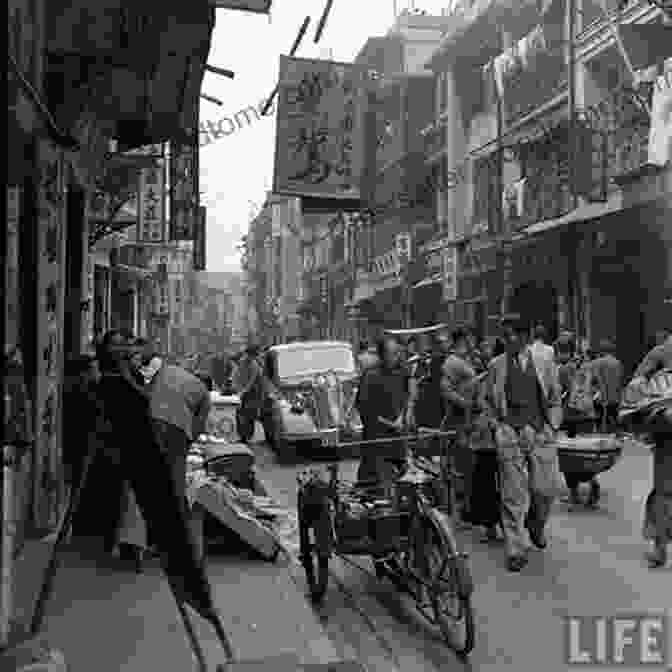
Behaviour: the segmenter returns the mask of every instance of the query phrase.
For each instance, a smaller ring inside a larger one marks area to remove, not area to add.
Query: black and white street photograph
[[[0,240],[0,340],[4,342],[0,563],[0,672],[672,672],[672,0],[13,0],[8,0],[6,225]]]

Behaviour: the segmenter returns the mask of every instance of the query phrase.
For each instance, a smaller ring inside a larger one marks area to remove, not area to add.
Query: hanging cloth
[[[664,74],[658,77],[654,84],[651,114],[651,124],[650,128],[648,158],[649,163],[660,166],[665,166],[672,161],[672,68],[668,66],[664,69]]]

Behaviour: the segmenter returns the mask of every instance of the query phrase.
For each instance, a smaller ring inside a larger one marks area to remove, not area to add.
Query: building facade
[[[652,159],[652,123],[646,109],[656,95],[669,96],[669,77],[663,77],[665,55],[654,47],[636,60],[640,84],[636,88],[609,21],[602,15],[599,2],[577,2],[549,1],[542,12],[533,3],[508,23],[503,6],[494,3],[485,13],[455,13],[453,26],[429,63],[437,75],[437,117],[425,135],[428,141],[427,160],[440,177],[437,192],[437,214],[457,267],[457,287],[449,314],[485,335],[492,332],[493,318],[504,309],[519,312],[530,322],[545,324],[552,338],[563,328],[575,332],[581,342],[594,347],[602,337],[615,338],[620,358],[630,367],[640,356],[652,334],[668,319],[664,293],[669,291],[670,157]],[[617,18],[622,26],[662,24],[662,11],[647,2],[630,2]]]
[[[123,2],[104,7],[85,3],[12,0],[8,6],[8,37],[7,225],[3,231],[1,289],[3,304],[1,328],[6,364],[12,362],[16,385],[9,389],[4,375],[5,431],[11,428],[17,445],[3,445],[3,458],[10,469],[3,470],[3,559],[15,557],[29,538],[53,531],[61,518],[67,495],[62,458],[65,363],[88,348],[96,321],[101,330],[110,326],[114,308],[112,268],[99,250],[90,251],[92,201],[117,146],[131,148],[197,133],[198,95],[214,23],[214,10],[205,4],[150,15],[147,6],[131,6]],[[24,565],[3,562],[2,595],[0,602],[0,645],[5,646],[10,636],[12,571]],[[147,109],[162,110],[161,118],[148,118]],[[150,74],[142,65],[149,59],[156,66]],[[169,35],[170,53],[169,58],[161,35]],[[85,66],[93,59],[101,65],[95,68]],[[178,86],[184,95],[175,95]]]

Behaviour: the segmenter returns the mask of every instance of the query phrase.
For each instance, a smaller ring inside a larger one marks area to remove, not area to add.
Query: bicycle
[[[371,556],[379,579],[388,578],[400,592],[405,592],[413,598],[417,609],[428,621],[438,627],[444,640],[463,659],[473,650],[475,639],[474,615],[471,600],[473,585],[467,554],[461,551],[454,531],[453,516],[456,511],[452,451],[455,431],[428,431],[412,435],[356,443],[383,459],[391,459],[396,451],[391,445],[398,441],[414,444],[410,458],[389,482],[381,483],[352,483],[339,479],[339,464],[329,466],[330,478],[326,480],[313,472],[299,476],[298,510],[300,556],[313,602],[323,602],[328,587],[330,558],[335,554],[363,570],[346,556]]]

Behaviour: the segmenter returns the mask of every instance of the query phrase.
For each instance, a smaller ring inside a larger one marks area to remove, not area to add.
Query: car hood
[[[316,376],[323,375],[327,375],[328,372],[317,371],[311,374],[303,374],[295,376],[287,376],[280,379],[278,384],[280,388],[294,388],[307,383],[313,383]],[[358,374],[354,372],[348,373],[335,372],[337,377],[340,382],[347,382],[356,381],[358,378]]]

